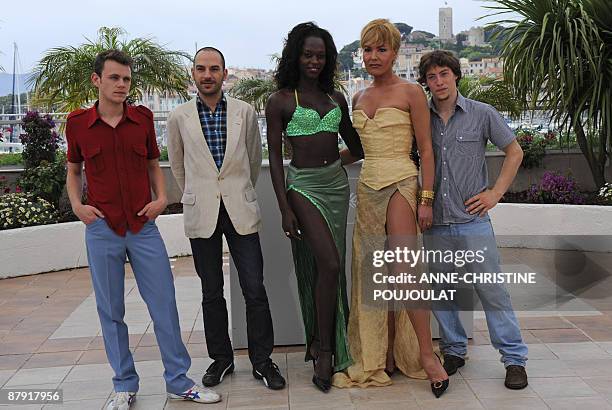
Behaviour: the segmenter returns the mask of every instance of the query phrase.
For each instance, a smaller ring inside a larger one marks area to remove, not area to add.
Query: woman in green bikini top
[[[328,95],[329,98],[335,106],[322,117],[320,115],[317,110],[300,106],[297,89],[294,90],[296,107],[290,120],[286,127],[286,135],[289,137],[296,137],[316,134],[321,132],[325,132],[337,134],[339,131],[339,127],[342,117],[342,113],[339,107],[332,97]]]
[[[346,100],[342,94],[334,90],[334,82],[337,52],[330,34],[312,23],[302,23],[293,28],[289,34],[275,76],[278,90],[269,98],[266,108],[267,132],[272,180],[282,217],[282,228],[291,240],[307,346],[306,359],[315,361],[313,383],[322,391],[330,390],[332,373],[346,368],[352,363],[347,342],[348,307],[344,267],[346,223],[350,191],[347,176],[340,158],[347,162],[353,157],[363,157],[358,135],[352,127]],[[282,156],[283,132],[289,139],[292,147],[293,157],[285,180]],[[338,147],[338,132],[351,150],[340,153]]]

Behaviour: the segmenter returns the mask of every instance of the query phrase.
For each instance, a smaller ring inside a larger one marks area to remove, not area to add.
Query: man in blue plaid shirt
[[[272,389],[283,389],[286,382],[270,358],[274,343],[273,326],[266,292],[263,281],[263,259],[258,231],[261,224],[261,214],[254,188],[261,168],[262,154],[261,138],[254,108],[249,104],[225,95],[221,88],[227,76],[224,57],[220,51],[211,47],[204,47],[195,54],[192,75],[198,91],[197,97],[176,108],[168,117],[168,153],[173,174],[183,194],[181,201],[183,205],[185,232],[190,241],[196,270],[202,285],[202,308],[206,341],[209,355],[214,360],[201,380],[206,387],[220,384],[224,376],[234,371],[233,351],[228,332],[228,312],[223,294],[222,237],[225,236],[238,271],[239,281],[245,298],[249,357],[253,367],[253,376]]]

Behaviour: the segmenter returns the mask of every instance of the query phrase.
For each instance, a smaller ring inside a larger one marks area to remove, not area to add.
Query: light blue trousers
[[[115,391],[124,391],[137,392],[139,387],[139,378],[136,372],[132,355],[129,349],[128,327],[124,321],[125,308],[124,295],[125,261],[128,256],[141,295],[146,304],[154,325],[155,334],[161,354],[167,391],[176,394],[186,391],[195,384],[186,374],[191,364],[191,359],[182,341],[176,304],[173,277],[164,243],[154,221],[147,222],[138,234],[127,233],[125,237],[121,237],[111,230],[103,219],[98,219],[86,227],[86,239],[87,253],[107,357],[114,372],[113,382]]]
[[[528,350],[522,339],[519,325],[513,309],[509,293],[504,284],[475,284],[474,289],[483,305],[492,345],[501,353],[501,361],[505,366],[514,365],[525,366]],[[483,263],[467,263],[464,268],[466,272],[502,272],[499,263],[500,259],[490,218],[486,216],[469,223],[460,224],[436,225],[426,231],[423,239],[426,249],[462,251],[469,250],[485,250]],[[433,302],[432,310],[439,324],[441,340],[439,345],[442,353],[462,357],[466,356],[468,338],[459,318],[457,304],[452,301]],[[442,263],[430,263],[430,272],[457,272],[457,267]]]

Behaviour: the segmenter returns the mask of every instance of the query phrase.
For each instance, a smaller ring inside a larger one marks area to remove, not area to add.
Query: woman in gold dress
[[[434,396],[438,397],[448,388],[448,376],[433,350],[430,328],[430,311],[427,306],[394,308],[390,303],[383,308],[372,304],[368,291],[372,287],[371,252],[377,249],[417,248],[417,233],[431,227],[434,171],[429,109],[423,89],[400,78],[393,73],[393,65],[398,53],[401,35],[395,26],[386,19],[378,19],[366,24],[361,33],[361,45],[366,69],[373,78],[372,84],[353,97],[353,125],[359,134],[365,155],[357,190],[357,208],[353,240],[351,305],[348,328],[350,352],[354,362],[344,373],[338,373],[333,377],[336,387],[369,386],[383,386],[391,384],[390,374],[397,368],[408,377],[429,379]],[[415,139],[417,144],[421,165],[422,191],[419,199],[418,169],[410,154]],[[406,263],[392,263],[388,265],[389,276],[410,270]]]

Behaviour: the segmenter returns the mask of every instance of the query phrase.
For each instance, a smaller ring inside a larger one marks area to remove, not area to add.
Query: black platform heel
[[[328,393],[332,386],[331,379],[332,371],[331,367],[332,353],[331,351],[320,350],[318,353],[317,358],[313,360],[313,367],[315,373],[312,378],[312,382],[321,392]],[[328,355],[329,353],[330,367],[330,373],[327,379],[317,376],[316,371],[317,363]]]
[[[445,379],[446,380],[435,382],[431,382],[430,384],[432,392],[435,396],[437,398],[441,397],[444,392],[448,389],[449,385],[449,378]],[[441,363],[442,363],[440,358],[436,353],[436,356],[440,362]]]

